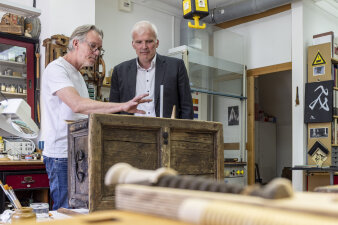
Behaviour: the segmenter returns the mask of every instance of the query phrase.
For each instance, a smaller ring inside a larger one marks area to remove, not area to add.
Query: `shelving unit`
[[[338,115],[335,115],[335,112],[333,112],[333,120],[332,125],[333,129],[331,130],[333,131],[332,138],[332,147],[338,147],[337,133],[338,119]],[[334,105],[338,102],[337,99],[336,98],[338,97],[337,93],[338,89],[337,85],[336,87],[337,80],[333,89],[333,105],[334,109],[335,107],[337,108],[338,107]],[[332,58],[331,61],[333,65],[337,65],[338,63],[338,59]],[[338,74],[335,74],[335,71],[332,71],[332,72],[336,77],[333,79],[336,80],[338,76]]]
[[[22,80],[26,80],[26,77],[20,77],[12,76],[4,75],[0,75],[0,80],[1,78],[10,79],[15,79]]]
[[[17,93],[2,92],[2,95],[3,93],[6,97],[13,98],[27,98],[27,94]]]
[[[20,66],[24,67],[28,66],[24,63],[19,62],[4,60],[0,60],[0,65],[16,66]]]
[[[9,91],[1,91],[6,98],[22,98],[27,101],[27,102],[31,108],[31,115],[34,120],[36,117],[35,111],[36,105],[36,100],[35,87],[36,83],[35,78],[35,64],[36,62],[34,52],[35,54],[35,47],[39,42],[39,40],[16,35],[4,33],[0,32],[0,84],[4,84],[8,86],[13,85],[16,90],[15,94],[13,90]],[[22,90],[26,89],[26,92],[22,91],[23,92],[17,91],[22,88]],[[1,102],[4,97],[0,97]]]
[[[331,159],[331,166],[338,166],[338,137],[337,133],[338,121],[338,115],[333,115],[333,119],[332,126],[333,127],[332,132]],[[338,95],[335,94],[338,93],[338,87],[336,86],[337,82],[338,74],[338,70],[334,67],[332,68],[337,71],[332,71],[335,77],[334,79],[335,81],[335,85],[333,89],[333,97],[334,105],[333,103],[334,110],[336,107],[336,112],[338,106],[336,105],[338,101],[337,102]],[[338,64],[338,59],[334,58],[333,57],[331,61],[333,65],[337,66]],[[335,112],[332,113],[335,114]],[[332,180],[331,177],[330,180]]]

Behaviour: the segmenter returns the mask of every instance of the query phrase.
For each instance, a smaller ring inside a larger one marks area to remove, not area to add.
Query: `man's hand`
[[[122,107],[122,111],[124,111],[130,113],[136,113],[145,114],[145,111],[141,110],[138,110],[137,107],[139,104],[147,102],[151,102],[153,100],[151,99],[143,99],[150,94],[143,94],[135,97],[131,100],[125,103],[123,103]]]

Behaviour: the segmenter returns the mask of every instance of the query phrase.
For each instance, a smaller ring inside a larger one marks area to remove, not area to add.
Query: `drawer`
[[[48,188],[49,186],[49,182],[48,177],[46,173],[38,173],[36,174],[24,174],[6,175],[5,177],[6,183],[14,189],[27,189],[44,188]]]

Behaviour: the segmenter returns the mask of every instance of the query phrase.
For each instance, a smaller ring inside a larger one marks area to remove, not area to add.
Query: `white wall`
[[[292,75],[292,101],[294,101],[296,94],[296,89],[298,86],[298,89],[300,104],[298,105],[293,104],[292,115],[293,113],[293,123],[292,127],[293,139],[292,143],[293,153],[293,166],[306,164],[307,140],[307,131],[306,124],[304,124],[304,102],[305,96],[304,87],[307,80],[307,47],[312,44],[312,36],[315,34],[332,31],[337,35],[338,33],[338,19],[320,9],[312,1],[306,0],[301,1],[299,0],[292,3],[292,42],[293,46],[292,51],[292,68],[293,66]],[[303,179],[303,175],[302,171],[293,171],[293,185],[294,189],[300,191],[304,189]]]
[[[292,166],[305,164],[305,154],[304,147],[306,144],[306,127],[304,123],[304,92],[305,74],[306,62],[304,56],[303,27],[303,4],[301,0],[292,2],[292,71],[292,117],[293,121],[292,124],[292,132],[293,136],[292,141]],[[293,171],[292,174],[293,183],[293,188],[298,191],[302,191],[304,189],[303,176],[303,171]],[[298,95],[300,100],[299,105],[294,104],[295,99],[297,94],[296,89],[298,88]]]
[[[49,38],[53,35],[58,34],[63,34],[67,36],[70,36],[74,29],[80,25],[89,24],[95,24],[95,1],[91,0],[74,0],[70,1],[64,0],[37,0],[36,7],[42,11],[40,16],[41,24],[40,46],[41,58],[41,72],[43,72],[45,65],[45,49],[42,45],[44,39]]]
[[[246,64],[246,52],[247,52],[245,39],[246,41],[247,37],[244,37],[244,36],[234,32],[232,32],[228,29],[225,29],[214,32],[214,55],[215,57],[234,62],[241,64]]]
[[[215,32],[214,37],[214,53],[216,57],[239,63],[244,63],[250,69],[273,65],[291,61],[291,10],[278,14]],[[261,93],[262,97],[262,104],[267,106],[263,109],[277,117],[277,164],[277,174],[279,177],[284,166],[291,166],[292,142],[291,123],[292,125],[291,114],[292,114],[291,107],[291,72],[289,71],[276,75],[263,77]],[[234,141],[237,132],[228,131],[226,126],[223,133]],[[233,152],[225,151],[225,155],[230,153],[234,156]],[[277,84],[282,81],[282,85]]]
[[[338,17],[335,17],[328,13],[324,11],[313,3],[312,1],[305,0],[304,3],[304,41],[306,46],[308,46],[312,45],[312,36],[316,34],[322,33],[330,31],[333,31],[336,37],[338,36]]]
[[[41,10],[41,14],[39,18],[41,22],[40,46],[41,60],[41,74],[43,71],[45,66],[44,65],[45,48],[42,46],[43,40],[55,34],[63,34],[67,36],[70,36],[73,30],[78,26],[85,24],[95,24],[95,1],[91,0],[74,0],[70,1],[64,0],[36,0],[36,8]],[[33,7],[33,0],[6,0],[9,2],[15,3],[21,5],[29,6]]]
[[[113,67],[122,62],[136,57],[135,51],[132,47],[131,42],[132,40],[130,31],[135,23],[141,20],[147,20],[155,24],[158,29],[158,36],[159,42],[158,53],[164,55],[168,54],[168,50],[171,48],[179,45],[179,38],[180,20],[169,14],[162,11],[157,11],[141,4],[133,3],[131,12],[118,11],[118,1],[105,0],[95,1],[96,7],[95,15],[96,25],[104,31],[103,47],[106,51],[104,55],[104,59],[106,64],[106,70],[108,71]]]
[[[291,61],[291,10],[284,12],[250,22],[226,29],[243,36],[244,40],[246,53],[244,57],[244,61],[248,68],[249,69],[257,68],[272,65],[283,63]],[[223,35],[224,37],[228,34],[226,30],[222,30],[215,33],[215,46],[225,46],[224,39],[217,35]],[[227,51],[228,48],[223,48],[217,52],[218,56],[224,58],[228,58]],[[233,49],[234,48],[230,47],[230,54]],[[230,46],[234,43],[227,43]],[[240,48],[239,51],[243,51]]]

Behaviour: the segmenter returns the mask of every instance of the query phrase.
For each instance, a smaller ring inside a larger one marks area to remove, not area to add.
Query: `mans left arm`
[[[189,79],[188,77],[186,68],[184,64],[183,60],[179,60],[178,77],[178,90],[180,109],[179,118],[184,119],[193,119],[193,108],[191,92]]]

